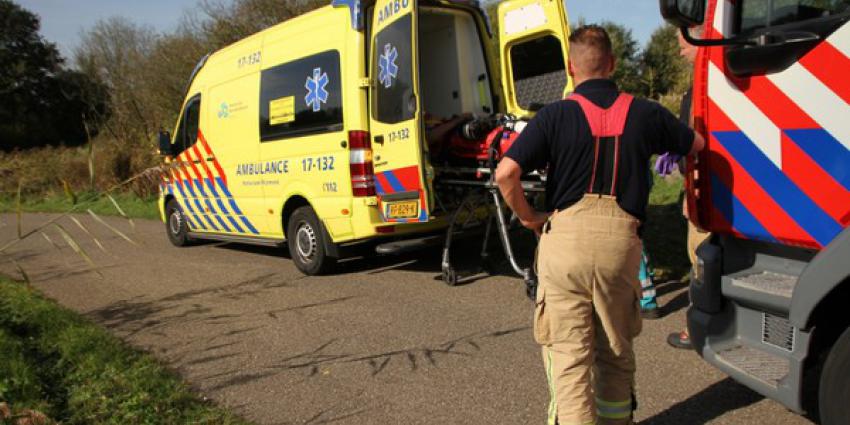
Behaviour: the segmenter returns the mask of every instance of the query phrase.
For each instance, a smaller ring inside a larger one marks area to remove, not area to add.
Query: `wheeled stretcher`
[[[480,253],[480,265],[476,273],[490,270],[490,239],[495,228],[505,256],[514,272],[525,280],[527,296],[533,298],[536,290],[537,280],[533,267],[520,265],[512,245],[511,230],[519,225],[515,215],[506,208],[495,180],[495,170],[500,160],[525,123],[511,116],[504,116],[495,130],[490,132],[476,155],[472,149],[469,156],[476,159],[474,166],[468,167],[454,165],[436,166],[435,184],[438,207],[449,213],[449,220],[442,252],[441,268],[443,281],[449,285],[456,285],[462,277],[452,262],[452,245],[458,236],[479,232],[483,226],[483,240]],[[525,193],[535,204],[542,200],[545,189],[545,174],[534,172],[523,176],[522,185]]]

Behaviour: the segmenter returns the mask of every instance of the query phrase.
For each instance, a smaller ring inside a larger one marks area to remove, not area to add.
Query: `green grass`
[[[652,264],[655,268],[656,276],[656,281],[676,280],[684,278],[690,269],[690,264],[686,253],[687,245],[687,228],[685,220],[682,214],[681,200],[683,195],[683,180],[681,176],[662,178],[655,175],[649,203],[647,220],[643,233],[645,244]]]
[[[37,410],[64,424],[247,424],[247,422],[220,408],[197,399],[185,384],[151,356],[135,350],[75,313],[63,308],[22,284],[0,277],[0,389],[0,401],[7,401],[17,413],[27,408]]]
[[[132,218],[159,219],[159,214],[155,198],[149,199],[141,199],[131,193],[114,193],[113,197],[127,215]],[[64,212],[73,206],[71,200],[63,194],[51,194],[36,198],[24,197],[22,203],[22,211],[27,212],[43,212],[47,213]],[[84,212],[89,209],[100,215],[120,215],[108,197],[87,193],[77,194],[77,211]],[[0,213],[16,212],[15,196],[0,196]]]

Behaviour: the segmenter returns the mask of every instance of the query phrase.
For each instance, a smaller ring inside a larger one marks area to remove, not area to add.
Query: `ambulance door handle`
[[[204,159],[209,162],[210,162],[214,161],[214,157],[210,156],[209,156]]]
[[[192,163],[195,164],[200,164],[201,162],[201,160],[192,160]]]
[[[379,144],[383,146],[384,142],[384,136],[382,135],[376,135],[374,138],[375,143]]]

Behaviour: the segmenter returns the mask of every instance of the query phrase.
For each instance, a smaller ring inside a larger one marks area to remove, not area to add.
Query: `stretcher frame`
[[[482,218],[478,217],[478,212],[483,210],[487,212],[484,221],[484,236],[480,253],[481,264],[475,274],[488,271],[490,252],[490,238],[495,225],[504,254],[514,272],[524,280],[527,296],[533,300],[536,294],[537,278],[533,265],[528,267],[521,267],[515,255],[510,236],[511,227],[518,223],[518,218],[511,212],[508,219],[504,200],[495,181],[495,172],[499,155],[498,151],[499,143],[490,143],[486,166],[476,168],[436,167],[435,186],[452,189],[463,194],[460,201],[450,214],[443,247],[441,265],[442,280],[448,285],[453,286],[457,285],[461,278],[451,259],[452,244],[455,237],[480,226]],[[540,196],[545,193],[545,175],[534,172],[525,175],[521,181],[523,191],[526,196]],[[501,139],[506,131],[513,131],[514,119],[506,119],[503,124],[503,131],[496,136]]]

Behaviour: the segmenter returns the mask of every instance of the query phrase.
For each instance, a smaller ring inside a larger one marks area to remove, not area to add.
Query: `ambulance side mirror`
[[[173,156],[173,146],[171,143],[171,134],[166,130],[161,130],[158,135],[158,139],[159,151],[160,155],[167,156]]]

